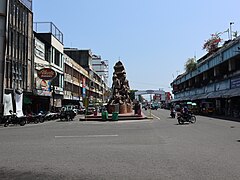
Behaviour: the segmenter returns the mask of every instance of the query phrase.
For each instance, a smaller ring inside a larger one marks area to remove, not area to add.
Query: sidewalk
[[[213,115],[200,115],[202,116],[214,118],[217,118],[223,120],[227,120],[236,122],[240,122],[240,118],[231,117],[227,116]]]

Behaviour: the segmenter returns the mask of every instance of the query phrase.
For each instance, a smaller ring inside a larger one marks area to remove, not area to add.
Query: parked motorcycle
[[[178,118],[178,123],[180,124],[184,124],[185,122],[192,123],[192,124],[196,122],[196,118],[192,113],[186,114],[178,113],[177,120]]]
[[[15,112],[14,114],[11,110],[9,111],[11,115],[7,116],[6,115],[6,120],[4,124],[4,128],[5,127],[9,126],[9,124],[19,124],[20,126],[24,126],[26,123],[26,118],[25,116],[19,117],[18,118]]]
[[[26,116],[26,119],[27,123],[35,123],[35,124],[40,122],[41,123],[45,122],[44,121],[45,114],[44,114],[41,112],[37,114],[33,113]]]
[[[44,119],[45,120],[50,121],[51,120],[55,120],[59,118],[60,114],[55,112],[51,112],[50,111],[46,112],[45,116],[43,113]]]

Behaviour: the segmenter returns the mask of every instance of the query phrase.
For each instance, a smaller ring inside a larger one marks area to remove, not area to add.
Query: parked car
[[[80,105],[79,110],[79,114],[85,114],[86,110],[84,106],[81,107]]]
[[[96,109],[94,105],[93,104],[89,104],[87,108],[87,114],[93,114]]]
[[[75,108],[73,110],[75,114],[75,115],[79,114],[79,109]]]
[[[68,106],[64,106],[66,107],[62,107],[60,114],[60,120],[72,121],[76,115],[76,114],[72,108]]]

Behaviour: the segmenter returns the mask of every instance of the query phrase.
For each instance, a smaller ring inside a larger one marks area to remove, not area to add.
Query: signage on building
[[[86,80],[84,76],[82,79],[82,88],[83,86],[82,91],[82,95],[84,99],[86,96]]]
[[[37,90],[39,89],[35,90],[35,93],[40,96],[52,96],[51,92],[42,90]]]
[[[45,58],[45,47],[44,43],[43,43],[37,39],[35,39],[35,55],[40,58],[44,60]]]
[[[235,88],[240,87],[240,75],[239,77],[232,79],[231,80],[231,88]]]
[[[83,76],[82,81],[82,87],[85,88],[86,86],[86,80]]]
[[[82,95],[84,99],[86,96],[86,88],[82,88]]]
[[[79,100],[79,97],[77,96],[73,96],[72,99],[75,100]]]
[[[49,68],[44,68],[40,70],[39,69],[38,73],[37,73],[39,78],[45,80],[50,80],[55,78],[56,77],[56,73],[53,69]]]

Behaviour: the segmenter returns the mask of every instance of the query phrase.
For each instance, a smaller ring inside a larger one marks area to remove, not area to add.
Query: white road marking
[[[104,137],[116,137],[119,135],[83,135],[81,136],[55,136],[55,138],[89,138]]]
[[[152,114],[152,116],[159,120],[160,120],[160,117],[156,116],[157,115]]]

